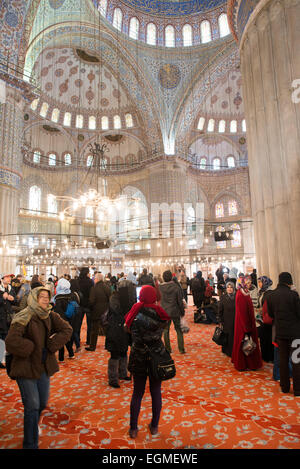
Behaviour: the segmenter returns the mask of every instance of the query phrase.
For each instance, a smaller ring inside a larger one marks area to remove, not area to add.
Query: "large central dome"
[[[120,3],[126,4],[145,13],[157,15],[162,16],[176,16],[189,15],[197,13],[201,13],[210,10],[219,6],[224,3],[224,0],[191,0],[189,1],[171,0],[166,1],[162,0],[158,1],[140,0],[122,0]]]

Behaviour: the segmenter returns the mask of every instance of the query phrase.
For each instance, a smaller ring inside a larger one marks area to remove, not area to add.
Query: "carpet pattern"
[[[134,441],[128,435],[130,401],[132,392],[132,382],[121,381],[121,389],[113,389],[107,385],[107,365],[109,354],[104,349],[104,337],[99,337],[96,352],[88,352],[83,348],[72,361],[67,358],[60,365],[60,371],[52,377],[49,403],[42,415],[40,423],[40,449],[120,449],[124,448],[151,449],[289,449],[300,447],[300,397],[296,398],[291,394],[280,393],[279,383],[272,380],[272,364],[265,364],[261,370],[239,372],[234,369],[229,359],[211,339],[215,325],[193,324],[193,310],[190,306],[187,315],[190,331],[185,337],[186,355],[179,355],[177,347],[176,334],[172,324],[170,333],[174,359],[177,369],[177,377],[162,384],[163,406],[158,434],[153,436],[149,433],[148,424],[151,419],[151,401],[148,383],[142,405],[139,421],[139,434]],[[0,449],[21,449],[23,434],[23,408],[17,384],[7,377],[5,370],[0,371]],[[81,339],[84,344],[85,331],[83,327]]]

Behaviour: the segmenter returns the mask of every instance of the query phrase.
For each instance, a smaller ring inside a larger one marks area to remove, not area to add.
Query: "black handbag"
[[[201,312],[198,311],[194,313],[194,323],[199,323],[203,322],[201,320],[202,316]]]
[[[149,374],[155,379],[161,381],[172,379],[176,374],[176,369],[174,361],[171,356],[169,352],[164,347],[158,351],[148,348],[150,347],[145,346],[149,354]]]
[[[7,352],[5,354],[5,360],[6,372],[9,378],[13,379],[10,374],[11,372],[11,368],[13,357],[13,355]]]
[[[223,330],[221,327],[217,326],[215,329],[212,339],[217,345],[224,346],[227,344],[227,335]]]

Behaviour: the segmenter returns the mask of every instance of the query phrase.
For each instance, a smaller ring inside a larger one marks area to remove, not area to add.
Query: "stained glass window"
[[[209,21],[207,20],[205,20],[201,22],[201,42],[204,43],[210,42],[212,40],[211,33],[211,26]]]
[[[133,122],[132,115],[128,113],[128,114],[125,115],[125,119],[126,127],[128,128],[133,127]]]
[[[224,207],[223,203],[219,202],[215,205],[215,214],[216,218],[220,218],[224,217]]]
[[[237,131],[237,122],[236,120],[232,120],[230,123],[230,132],[232,133],[236,133]]]
[[[70,153],[66,153],[64,156],[64,161],[66,166],[69,165],[71,165],[71,155]]]
[[[228,203],[228,212],[229,216],[233,216],[238,214],[238,205],[236,200],[230,200]]]
[[[168,47],[175,47],[175,31],[173,26],[172,25],[168,25],[165,29],[165,46]]]
[[[200,160],[200,169],[206,169],[206,158],[204,157],[203,156]]]
[[[204,117],[200,117],[200,120],[199,118],[197,129],[202,131],[204,127],[205,122],[205,118]]]
[[[139,22],[137,18],[136,17],[132,17],[130,21],[129,32],[129,36],[133,39],[138,39],[139,31]]]
[[[234,224],[231,226],[231,230],[233,230],[233,238],[231,241],[231,246],[234,247],[241,247],[241,232],[240,227],[238,224]]]
[[[219,123],[219,133],[224,133],[225,131],[226,124],[225,120],[220,120]]]
[[[41,155],[40,151],[34,151],[33,156],[33,163],[39,164],[41,159]]]
[[[220,158],[214,158],[213,163],[213,169],[216,170],[220,170],[221,161]]]
[[[89,155],[88,154],[86,163],[87,167],[91,167],[93,162],[93,156],[91,155]]]
[[[156,25],[152,23],[149,23],[147,26],[147,44],[152,45],[156,45]]]
[[[82,128],[83,126],[83,115],[76,115],[76,122],[75,124],[76,128]]]
[[[64,119],[64,125],[66,126],[70,126],[71,124],[71,113],[69,112],[65,112]]]
[[[45,102],[43,102],[43,103],[40,110],[40,116],[44,118],[46,117],[48,111],[49,105],[49,104]]]
[[[230,30],[226,13],[222,13],[219,17],[218,20],[220,37],[223,37],[228,35],[229,33],[230,35]]]
[[[114,129],[120,129],[121,127],[121,119],[119,115],[115,115],[113,120],[114,122]]]
[[[121,31],[122,27],[122,12],[120,8],[115,8],[113,18],[113,26],[120,31]]]
[[[41,202],[41,188],[37,186],[31,186],[29,192],[29,210],[38,211],[40,210]]]
[[[94,116],[90,116],[89,119],[89,129],[91,130],[95,130],[96,128],[96,117]]]
[[[226,241],[218,241],[216,242],[217,246],[217,249],[222,249],[226,248]],[[222,226],[218,226],[216,229],[216,233],[221,233],[225,231],[225,228]]]
[[[107,118],[107,116],[103,116],[101,119],[101,126],[102,130],[108,130],[109,126],[108,116]]]
[[[106,16],[107,6],[107,0],[100,0],[99,5],[99,10],[102,16]]]
[[[52,112],[51,119],[53,122],[57,123],[59,118],[60,112],[60,110],[56,108],[54,108]]]
[[[242,121],[242,131],[245,132],[246,132],[246,121],[244,118]]]
[[[209,132],[213,132],[214,130],[215,125],[215,121],[214,119],[210,119],[208,123],[208,126],[207,131]]]
[[[229,156],[227,159],[227,164],[229,168],[234,168],[235,166],[235,158],[233,156]]]
[[[39,98],[37,98],[33,100],[30,107],[31,107],[31,108],[34,112],[37,108],[39,102]]]
[[[191,25],[187,24],[183,26],[182,35],[183,33],[183,46],[192,46],[193,42],[193,34]]]
[[[55,166],[56,164],[56,154],[54,153],[50,153],[49,156],[49,166]]]

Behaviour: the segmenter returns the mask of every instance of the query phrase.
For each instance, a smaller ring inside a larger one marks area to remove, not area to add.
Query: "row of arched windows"
[[[229,125],[229,129],[226,128],[228,124],[226,122],[224,119],[219,120],[218,125],[215,124],[217,124],[215,119],[211,118],[207,120],[205,117],[200,117],[198,122],[197,129],[201,131],[205,130],[205,124],[206,126],[206,131],[209,132],[216,132],[223,133],[227,131],[231,133],[237,133],[238,129],[238,124],[237,120],[234,119],[230,121]],[[246,132],[246,123],[245,119],[243,119],[241,125],[241,130],[242,132]]]
[[[212,165],[208,164],[208,158],[204,156],[197,159],[197,161],[196,165],[198,169],[205,170],[209,169],[216,170],[235,168],[236,164],[235,157],[231,155],[228,155],[226,159],[226,166],[223,166],[222,163],[221,158],[217,157],[215,157],[212,161]]]
[[[62,122],[65,127],[70,127],[72,123],[72,112],[64,112]],[[75,119],[75,127],[79,129],[83,128],[85,123],[85,117],[81,114],[76,114]],[[108,130],[110,127],[110,120],[108,116],[102,116],[100,120],[100,126],[102,130]],[[88,118],[87,127],[91,130],[96,130],[97,126],[97,120],[96,116],[89,116]],[[122,129],[122,120],[120,115],[115,115],[112,120],[113,128],[116,129]],[[51,116],[49,116],[50,120],[55,123],[58,123],[60,116],[60,111],[57,107],[52,110]],[[43,102],[40,109],[40,117],[46,118],[48,114],[49,109],[49,105],[47,102]],[[130,128],[134,126],[132,114],[126,112],[125,117],[125,124],[126,128]],[[37,109],[39,100],[37,97],[31,104],[31,108],[34,112]]]
[[[218,218],[224,218],[224,216],[234,216],[238,214],[239,210],[238,208],[238,204],[236,200],[232,199],[227,202],[227,206],[225,208],[225,204],[222,202],[217,202],[215,206],[215,217]],[[226,212],[225,214],[225,210],[226,208]]]
[[[200,24],[200,29],[201,43],[207,43],[212,41],[212,32],[211,23],[207,20],[203,20]],[[164,45],[167,47],[176,47],[175,29],[173,25],[170,24],[165,27],[164,34]],[[182,43],[184,47],[191,46],[194,44],[193,29],[190,24],[185,24],[182,28]],[[147,23],[146,32],[146,43],[150,45],[157,45],[158,41],[157,38],[157,26],[153,23]],[[223,13],[218,17],[219,37],[224,37],[231,33],[228,23],[227,15]],[[137,17],[132,17],[129,22],[129,37],[135,40],[139,40],[140,27],[140,23]],[[123,11],[118,7],[113,10],[113,26],[118,30],[122,32],[123,26]],[[99,10],[102,15],[106,17],[107,7],[107,0],[100,0]]]
[[[42,163],[47,164],[50,166],[55,166],[58,164],[58,157],[57,153],[53,152],[51,152],[45,156],[42,154],[40,150],[36,149],[34,151],[33,149],[32,161],[33,163],[38,164]],[[68,166],[72,164],[72,157],[71,153],[67,152],[66,152],[62,155],[62,159],[59,163],[60,163],[65,166]]]

